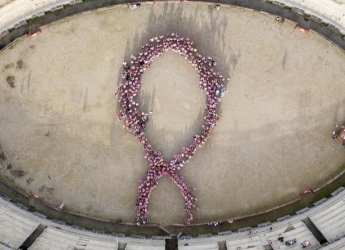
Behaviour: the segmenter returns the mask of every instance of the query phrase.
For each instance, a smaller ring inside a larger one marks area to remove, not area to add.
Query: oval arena
[[[321,1],[312,4],[301,1],[207,2],[151,2],[133,3],[109,1],[4,1],[0,2],[1,91],[0,122],[1,203],[0,248],[11,249],[289,249],[334,249],[345,249],[344,205],[344,146],[331,138],[335,123],[342,125],[344,118],[342,89],[344,76],[344,23],[345,5],[340,1]],[[148,199],[148,220],[137,219],[138,187],[150,169],[159,173],[163,162],[176,165],[176,178],[171,174],[163,174],[157,180]],[[138,133],[131,134],[134,125],[125,119],[121,121],[121,104],[126,117],[134,117],[124,98],[129,88],[120,84],[139,82],[138,95],[134,98],[144,122],[137,123],[153,149],[162,153],[152,161],[156,151],[148,150]],[[145,62],[144,52],[165,38],[185,38],[193,44],[186,55],[172,47],[150,62]],[[218,73],[203,82],[201,67]],[[217,104],[210,117],[206,113],[210,108],[210,94]],[[189,210],[187,199],[195,198],[197,209]],[[145,68],[139,76],[126,73]],[[187,212],[193,215],[190,226]],[[197,149],[187,148],[197,142]]]

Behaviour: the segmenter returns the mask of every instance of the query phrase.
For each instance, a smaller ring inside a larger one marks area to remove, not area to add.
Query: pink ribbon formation
[[[124,120],[124,127],[128,132],[132,133],[139,142],[143,144],[143,148],[145,152],[145,157],[148,161],[150,166],[145,179],[139,180],[138,192],[138,196],[136,204],[136,220],[138,225],[147,223],[149,214],[148,207],[149,199],[153,189],[157,187],[158,181],[161,177],[167,175],[178,186],[185,201],[185,211],[189,214],[185,225],[190,225],[193,220],[193,209],[200,210],[196,204],[197,199],[192,193],[192,188],[186,184],[183,177],[178,175],[177,171],[181,169],[195,153],[197,148],[202,146],[210,137],[210,133],[217,124],[220,116],[217,110],[217,105],[221,98],[227,90],[224,86],[226,80],[220,72],[215,71],[216,62],[210,57],[204,57],[193,46],[193,41],[188,38],[183,38],[174,33],[166,36],[162,36],[151,38],[149,43],[141,46],[142,50],[137,56],[132,55],[130,63],[124,62],[124,70],[121,75],[123,79],[119,86],[115,95],[118,95],[119,109],[117,116],[119,120]],[[194,136],[191,145],[183,148],[180,154],[174,156],[170,162],[164,162],[161,152],[154,149],[145,134],[149,114],[140,110],[139,103],[135,98],[141,85],[142,77],[146,69],[150,67],[153,61],[167,50],[170,50],[179,54],[185,58],[195,69],[200,79],[199,84],[200,90],[206,93],[207,97],[205,115],[201,133]]]

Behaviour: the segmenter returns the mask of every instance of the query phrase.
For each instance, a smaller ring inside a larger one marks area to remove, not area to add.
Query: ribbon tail
[[[165,175],[166,171],[163,171],[165,167],[164,164],[163,166],[159,166],[152,168],[148,171],[145,179],[139,181],[140,183],[138,187],[138,196],[136,204],[136,220],[138,225],[143,224],[145,225],[148,221],[148,213],[149,215],[148,207],[149,199],[151,195],[152,191],[156,187],[158,183],[158,179]]]
[[[184,178],[181,176],[177,175],[177,173],[175,172],[169,172],[168,175],[179,188],[180,190],[180,192],[183,197],[185,201],[185,211],[187,212],[188,216],[188,218],[186,222],[186,225],[190,225],[194,218],[193,219],[193,214],[192,209],[194,208],[198,210],[199,212],[199,208],[195,203],[197,202],[197,198],[193,196],[191,190],[193,188],[188,187],[184,181]]]

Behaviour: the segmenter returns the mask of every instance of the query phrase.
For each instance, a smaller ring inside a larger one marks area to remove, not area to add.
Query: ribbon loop
[[[189,38],[180,37],[174,33],[165,37],[162,36],[151,38],[149,43],[142,46],[143,51],[136,56],[132,55],[130,63],[124,62],[124,70],[121,75],[124,80],[119,86],[115,95],[118,95],[119,109],[117,116],[119,120],[124,120],[124,128],[135,136],[139,142],[143,144],[143,148],[145,152],[145,156],[151,168],[148,171],[145,179],[139,181],[138,192],[138,196],[136,204],[136,220],[138,225],[147,223],[149,214],[148,207],[149,199],[153,189],[157,187],[158,181],[161,177],[166,175],[178,186],[185,201],[185,211],[188,213],[187,226],[193,221],[193,209],[200,210],[196,204],[197,198],[193,196],[191,189],[185,182],[183,177],[175,173],[182,168],[196,152],[197,148],[202,146],[210,137],[210,133],[217,124],[220,116],[217,110],[217,104],[227,90],[224,88],[225,79],[220,72],[213,71],[217,63],[210,57],[204,57],[198,52],[196,48],[192,47],[193,43]],[[181,153],[177,155],[168,163],[164,162],[163,157],[161,152],[154,149],[150,143],[148,138],[145,137],[146,125],[150,114],[139,111],[139,104],[135,99],[138,91],[141,85],[142,75],[155,59],[169,49],[181,55],[195,67],[197,73],[200,78],[199,85],[201,91],[205,92],[207,96],[205,117],[201,133],[194,136],[192,144],[187,147],[182,148]]]

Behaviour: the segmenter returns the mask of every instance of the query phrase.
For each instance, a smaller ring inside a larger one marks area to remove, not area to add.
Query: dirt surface
[[[229,7],[214,11],[211,6],[200,4],[159,4],[145,5],[134,11],[122,6],[105,11],[82,15],[44,28],[38,37],[24,40],[0,55],[0,144],[12,168],[2,167],[1,174],[10,178],[21,188],[44,196],[45,200],[55,204],[65,203],[67,209],[98,218],[121,219],[125,222],[133,222],[138,180],[144,177],[148,168],[141,146],[122,127],[114,117],[117,101],[114,95],[120,76],[122,61],[138,50],[152,36],[176,32],[195,41],[195,45],[202,54],[213,57],[224,75],[231,75],[227,93],[221,104],[222,117],[210,140],[181,171],[190,185],[197,187],[196,194],[201,210],[195,217],[195,222],[221,220],[262,210],[295,199],[302,190],[316,187],[328,180],[345,160],[342,146],[332,141],[329,136],[336,121],[344,120],[343,78],[345,74],[344,53],[316,34],[306,35],[293,29],[294,23],[277,24],[272,16],[242,9]],[[171,51],[156,60],[144,76],[139,98],[144,110],[152,112],[147,133],[154,146],[162,150],[168,160],[184,146],[190,143],[194,134],[200,130],[206,96],[199,91],[195,70],[181,57]],[[185,219],[183,199],[170,179],[162,177],[150,200],[150,220],[161,224],[182,223]],[[5,80],[13,75],[13,87]]]
[[[0,8],[11,2],[15,1],[13,0],[0,0]]]

